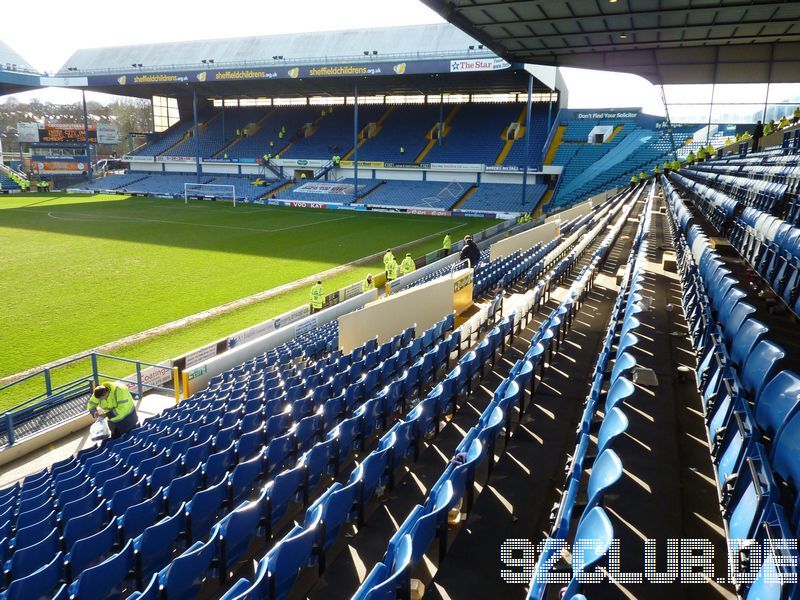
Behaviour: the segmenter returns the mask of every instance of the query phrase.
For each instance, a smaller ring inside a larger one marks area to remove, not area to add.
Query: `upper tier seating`
[[[425,157],[423,161],[433,163],[494,164],[505,142],[500,136],[507,126],[518,119],[522,105],[515,103],[509,104],[469,104],[461,106],[450,124],[448,132],[440,144],[435,144]]]

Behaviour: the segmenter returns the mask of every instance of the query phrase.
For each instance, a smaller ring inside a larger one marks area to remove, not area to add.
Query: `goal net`
[[[440,190],[437,194],[425,197],[420,200],[419,205],[427,207],[441,209],[443,203],[446,205],[445,210],[450,208],[464,193],[464,187],[460,182],[453,181]]]
[[[236,206],[236,190],[234,185],[184,183],[184,194],[185,204],[190,199],[221,201],[231,201],[234,207]]]

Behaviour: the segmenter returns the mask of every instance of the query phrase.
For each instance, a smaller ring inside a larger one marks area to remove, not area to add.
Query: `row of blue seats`
[[[800,314],[800,254],[800,228],[779,218],[754,208],[746,208],[733,223],[729,231],[729,239],[739,253],[770,286],[777,296],[782,298],[796,314]]]
[[[306,332],[254,359],[211,379],[211,384],[216,385],[221,382],[240,378],[258,364],[262,370],[269,367],[281,365],[285,366],[302,359],[309,361],[317,360],[324,352],[330,352],[332,348],[337,345],[338,333],[338,321],[333,321]],[[67,480],[75,475],[69,472],[82,465],[91,464],[90,459],[113,449],[114,444],[130,443],[130,438],[124,438],[102,447],[84,450],[77,455],[54,464],[49,468],[28,476],[22,481],[0,490],[0,515],[4,515],[8,507],[12,504],[16,505],[16,512],[25,512],[39,504],[35,499],[43,493],[55,486],[57,479]],[[156,427],[161,420],[171,418],[201,398],[208,398],[207,390],[197,394],[180,405],[166,410],[161,417],[155,417],[147,422],[146,427]],[[7,527],[6,519],[0,518],[0,533]],[[70,489],[61,485],[61,491]]]
[[[5,563],[5,583],[17,588],[14,582],[35,570],[51,557],[44,550],[56,546],[68,553],[77,547],[76,553],[94,552],[93,544],[87,539],[87,528],[113,516],[128,524],[128,531],[135,531],[133,525],[146,508],[139,507],[135,515],[127,516],[129,509],[166,486],[179,468],[191,471],[186,461],[190,456],[196,463],[202,459],[201,444],[191,448],[193,442],[204,442],[207,456],[214,441],[211,437],[221,424],[225,406],[206,412],[200,411],[199,418],[190,423],[192,402],[188,402],[151,420],[125,438],[54,464],[51,469],[31,476],[0,493],[0,557]],[[74,559],[69,568],[69,576],[76,577],[88,562]],[[314,339],[319,334],[309,331],[302,337]],[[199,430],[205,418],[210,420],[204,431]],[[178,441],[178,425],[183,440]],[[187,423],[196,427],[187,431]],[[202,441],[196,434],[207,435]]]
[[[149,525],[160,531],[165,522],[176,523],[174,514],[152,525],[161,514],[183,502],[187,502],[183,521],[187,522],[185,537],[189,543],[205,536],[219,513],[241,500],[255,485],[254,478],[274,475],[323,435],[321,414],[334,414],[329,405],[342,406],[343,402],[331,399],[315,413],[306,416],[293,425],[290,419],[301,399],[293,407],[269,419],[248,421],[250,413],[232,426],[218,430],[204,445],[188,447],[194,439],[180,440],[175,433],[157,432],[157,443],[137,452],[129,453],[125,448],[124,457],[140,467],[130,476],[143,475],[139,482],[116,493],[125,493],[124,506],[137,511],[136,527],[147,535]],[[97,533],[86,540],[86,556],[98,562],[116,546],[117,532],[121,532],[122,541],[131,541],[134,530],[126,530],[127,514],[118,521],[114,520]],[[151,469],[157,458],[168,461],[169,473],[158,480],[163,483],[171,482],[164,493],[139,471]],[[221,415],[203,403],[204,397],[194,403],[196,411],[212,419],[205,426],[214,428],[224,424]],[[107,513],[98,507],[88,512],[84,528],[101,526]],[[147,557],[138,557],[136,571],[139,582],[148,577],[154,566]],[[336,456],[342,460],[349,455],[349,449],[341,447],[341,438],[328,431],[328,436],[336,441]],[[11,583],[10,595],[21,589],[30,591],[31,583],[21,579]],[[175,538],[161,538],[167,557],[177,548]],[[107,570],[121,561],[128,553],[124,551],[102,563]],[[181,444],[181,450],[164,458],[163,444]],[[40,558],[49,559],[49,546],[36,547]],[[352,432],[349,442],[356,443],[359,437]],[[349,419],[356,423],[360,415],[356,414]],[[205,449],[205,453],[192,452],[199,447]],[[152,450],[155,455],[145,458],[144,454]],[[74,574],[68,570],[67,579],[74,579]],[[79,579],[72,584],[76,589],[80,586]],[[150,566],[150,571],[142,567],[143,562]],[[120,501],[115,495],[112,506]],[[248,431],[240,428],[248,422]],[[147,499],[147,487],[153,494]],[[357,404],[349,414],[357,412]],[[360,387],[352,384],[348,390]],[[406,379],[417,376],[406,374]],[[312,424],[303,428],[303,422]],[[409,368],[415,373],[423,371]],[[360,400],[353,394],[354,402]],[[339,414],[341,420],[347,414]],[[186,464],[191,456],[192,464]],[[196,493],[205,486],[204,492]],[[406,400],[398,395],[397,400]],[[224,400],[223,406],[230,408]]]
[[[243,578],[225,595],[225,599],[264,598],[283,598],[288,595],[300,571],[305,568],[324,565],[324,554],[334,545],[345,523],[354,520],[361,527],[363,522],[355,510],[358,504],[379,497],[394,485],[395,473],[404,460],[411,455],[415,457],[423,441],[431,439],[438,434],[442,420],[465,403],[484,375],[486,366],[493,364],[497,353],[506,349],[512,334],[513,319],[506,316],[475,349],[464,355],[451,372],[401,420],[382,436],[376,449],[362,460],[344,484],[335,483],[307,510],[303,524],[296,526],[261,559],[253,582]]]
[[[260,563],[254,581],[242,580],[224,597],[229,598],[251,598],[282,597],[289,592],[300,570],[307,566],[325,564],[315,549],[327,550],[334,543],[335,535],[340,531],[351,503],[349,499],[353,492],[349,489],[354,483],[353,478],[341,488],[336,484],[318,502],[307,511],[304,525],[298,525],[278,546],[274,547]],[[505,340],[513,325],[512,319],[506,318],[471,352],[464,356],[458,366],[410,414],[406,421],[395,426],[401,432],[413,427],[408,423],[413,419],[424,419],[423,432],[437,431],[440,418],[451,406],[455,410],[458,398],[471,393],[478,378],[483,376],[484,367],[494,363],[496,351],[505,347]],[[383,438],[377,450],[363,461],[361,465],[375,463],[368,490],[384,489],[381,479],[389,476],[381,454],[397,447],[407,448],[406,433],[400,440],[389,438],[394,428]],[[542,333],[542,344],[537,344],[536,355],[544,357],[544,344],[558,343],[561,323],[571,322],[571,316],[560,312],[551,316],[551,326]],[[325,537],[330,527],[330,519],[334,519],[334,537]],[[564,261],[573,261],[577,258],[571,255]],[[284,564],[277,564],[282,555]],[[340,497],[344,497],[344,506],[340,502]],[[324,508],[317,512],[318,505]]]
[[[688,178],[679,173],[673,172],[668,175],[670,180],[683,189],[691,193],[696,204],[715,228],[724,234],[740,205],[738,200],[721,191],[709,187],[704,184]]]
[[[525,410],[525,393],[529,388],[533,396],[536,369],[552,361],[552,352],[559,347],[613,242],[625,221],[623,217],[594,252],[589,266],[583,269],[569,290],[565,299],[548,316],[537,329],[523,358],[516,362],[509,374],[495,390],[492,401],[482,413],[476,426],[471,428],[457,448],[455,457],[432,488],[424,505],[416,505],[390,540],[383,560],[374,567],[353,597],[359,600],[393,599],[410,597],[412,573],[435,539],[439,538],[439,562],[443,560],[446,552],[449,514],[452,509],[466,507],[467,514],[471,508],[476,468],[488,457],[490,477],[495,457],[495,443],[504,427],[506,444],[511,436],[511,411],[516,404],[521,415]],[[556,273],[576,263],[582,254],[572,251],[550,273]],[[540,290],[553,283],[546,278],[537,284]],[[599,227],[594,231],[596,236],[602,232]]]
[[[746,295],[718,255],[674,188],[665,182],[669,222],[675,240],[685,313],[698,359],[697,382],[703,403],[710,449],[727,536],[730,541],[754,539],[761,544],[766,540],[795,538],[800,512],[797,507],[800,482],[795,450],[800,439],[800,377],[790,371],[778,371],[785,352],[767,338],[768,327],[751,316],[756,309],[744,301]],[[795,596],[798,558],[797,549],[765,546],[757,577],[733,581],[742,598],[786,598]],[[748,548],[735,549],[748,554]]]
[[[716,174],[706,170],[707,163],[701,163],[695,167],[682,169],[681,173],[686,176],[722,191],[741,201],[747,206],[753,207],[772,214],[778,214],[783,207],[783,202],[788,186],[785,182],[775,182],[750,178],[744,173],[737,175]]]
[[[711,222],[723,230],[744,259],[753,267],[773,289],[777,296],[783,298],[789,307],[797,313],[800,308],[797,304],[800,286],[798,286],[800,249],[798,245],[800,238],[800,229],[765,211],[751,207],[744,208],[740,215],[733,217],[731,221],[718,219],[718,214],[713,212],[709,214],[708,210],[714,210],[702,199],[714,195],[714,189],[698,184],[693,189],[698,207]],[[685,182],[679,179],[675,180],[680,185]]]
[[[623,470],[622,462],[613,447],[616,439],[627,429],[628,419],[623,410],[623,401],[634,393],[634,386],[626,376],[638,363],[629,351],[638,341],[635,333],[640,324],[635,315],[643,310],[639,293],[643,287],[643,272],[639,269],[647,254],[647,237],[655,188],[651,185],[648,199],[645,204],[618,295],[612,310],[603,345],[593,371],[590,389],[586,399],[577,433],[577,442],[568,464],[560,502],[554,512],[551,531],[536,565],[527,597],[532,600],[546,597],[548,568],[561,542],[573,537],[574,544],[581,544],[583,540],[594,539],[597,543],[584,555],[582,564],[572,563],[572,577],[562,597],[568,599],[578,598],[581,586],[577,575],[594,567],[608,551],[613,535],[613,527],[603,507],[604,494],[621,478]],[[574,532],[573,527],[574,513],[579,504],[577,499],[584,494],[586,498]],[[596,435],[596,449],[590,453],[592,433]],[[613,367],[609,374],[607,370],[613,356]]]

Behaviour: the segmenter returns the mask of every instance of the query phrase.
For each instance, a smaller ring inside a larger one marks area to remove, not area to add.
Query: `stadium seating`
[[[87,183],[81,189],[99,191],[114,191],[126,189],[136,183],[144,179],[149,175],[142,173],[133,172],[125,174],[111,174],[101,178],[95,179],[91,184]]]
[[[162,154],[172,147],[180,142],[184,137],[188,136],[190,131],[193,127],[193,121],[191,119],[180,121],[158,135],[155,140],[131,153],[140,156],[156,156]],[[201,120],[206,119],[206,115],[198,117]]]
[[[450,123],[450,127],[441,144],[435,144],[424,158],[425,162],[439,163],[494,164],[505,143],[501,136],[506,127],[519,118],[522,105],[515,103],[505,104],[471,104],[463,105]]]
[[[770,329],[752,318],[736,317],[738,326],[728,326],[744,296],[737,293],[742,287],[722,260],[674,186],[662,178],[669,205],[670,226],[677,241],[678,261],[693,344],[700,359],[697,374],[697,384],[703,396],[709,433],[711,458],[716,470],[726,531],[729,539],[762,538],[765,534],[788,529],[784,521],[796,523],[798,487],[786,450],[798,438],[792,425],[796,402],[796,374],[780,369],[787,352],[770,340]],[[730,197],[711,197],[701,210],[721,221],[722,226],[730,224],[732,217],[724,218]],[[763,573],[754,581],[737,581],[737,591],[745,598],[760,598],[765,585]],[[772,582],[775,593],[791,596],[795,583],[788,581]],[[781,508],[778,481],[788,486],[789,509],[785,516]],[[794,568],[765,561],[762,568],[785,572]],[[672,177],[680,185],[684,178]]]
[[[206,120],[199,128],[199,150],[201,158],[210,158],[223,149],[228,142],[236,137],[235,132],[258,120],[264,113],[263,109],[250,108],[252,109],[241,108],[234,110],[226,110],[224,114],[220,111],[216,111],[211,118]],[[193,131],[189,138],[159,154],[166,156],[194,156],[196,152]]]
[[[594,539],[601,543],[593,547],[591,556],[584,556],[582,570],[589,570],[608,553],[610,539],[614,537],[612,524],[601,505],[604,494],[618,482],[622,475],[624,464],[614,449],[614,442],[629,426],[622,401],[636,392],[627,376],[636,365],[636,359],[627,352],[624,338],[637,330],[639,323],[634,315],[639,306],[640,297],[637,293],[644,280],[640,265],[647,255],[647,240],[654,187],[643,210],[644,217],[640,222],[620,288],[605,335],[603,346],[592,374],[591,388],[583,410],[574,450],[568,463],[561,499],[553,518],[553,526],[536,566],[527,598],[536,599],[547,597],[547,575],[558,546],[557,541],[569,539],[576,509],[581,511],[573,544],[582,539]],[[581,586],[573,571],[565,596],[570,598],[579,593]],[[591,432],[599,418],[600,422],[597,437],[597,452],[590,456]],[[609,388],[603,403],[601,394],[604,386]],[[578,504],[578,496],[585,496],[586,500]],[[607,369],[613,360],[614,370]]]
[[[404,414],[421,398],[419,404],[385,433],[373,454],[361,461],[344,488],[361,489],[344,515],[363,520],[363,507],[379,487],[386,485],[386,459],[398,460],[416,448],[428,431],[437,431],[442,414],[455,409],[450,389],[472,389],[474,378],[482,376],[481,363],[492,362],[510,332],[514,317],[500,321],[498,300],[483,317],[496,325],[488,337],[463,359],[446,386],[439,379],[454,355],[460,356],[463,340],[453,332],[452,314],[415,339],[411,329],[380,346],[372,341],[347,356],[331,349],[336,342],[335,321],[211,380],[209,388],[135,430],[132,434],[66,460],[0,493],[4,512],[12,513],[2,524],[13,548],[7,567],[8,594],[19,589],[46,589],[45,595],[56,592],[65,580],[70,593],[98,597],[137,586],[145,595],[157,579],[167,597],[179,597],[199,588],[212,563],[233,568],[258,527],[270,536],[298,495],[308,496],[315,485],[343,464],[353,450],[367,448],[397,410]],[[267,564],[282,565],[280,585],[287,590],[306,560],[289,559],[294,551],[306,556],[312,546],[309,528],[334,506],[318,502],[309,511],[304,527],[289,532],[265,557]],[[573,263],[578,251],[565,254],[563,242],[550,252],[518,254],[486,267],[491,272],[510,271],[516,280],[522,278],[535,261]],[[63,517],[51,528],[29,512],[50,510],[53,505]],[[186,529],[189,548],[182,551],[179,538]],[[67,556],[59,554],[62,535],[69,545]],[[549,278],[561,278],[564,267],[550,272]],[[401,439],[407,444],[400,454],[396,449]],[[39,529],[25,532],[28,521]],[[575,231],[571,243],[577,242],[581,231]],[[336,485],[325,493],[335,497]]]
[[[399,207],[411,207],[425,209],[448,210],[469,190],[469,184],[456,182],[406,181],[389,180],[376,187],[367,197],[362,199],[361,202],[376,206]]]
[[[282,155],[283,158],[330,159],[335,155],[344,156],[353,146],[353,112],[351,107],[344,106],[335,108],[320,119],[317,127],[310,136],[301,138],[290,146]],[[384,105],[365,105],[359,107],[359,129],[363,129],[365,124],[376,121],[386,109]]]
[[[302,181],[290,189],[285,189],[279,192],[275,196],[279,199],[286,200],[312,202],[333,202],[347,204],[352,203],[352,192],[349,194],[324,194],[302,191],[301,188],[308,182]],[[359,179],[359,187],[358,192],[360,198],[366,195],[384,182],[380,180],[370,179]],[[344,178],[334,183],[349,186],[353,186],[355,180],[351,178]]]
[[[534,307],[532,294],[525,314],[494,317],[494,327],[475,349],[463,355],[445,379],[425,387],[430,390],[409,413],[382,435],[376,448],[362,459],[345,483],[334,483],[307,509],[304,523],[296,526],[272,546],[261,560],[252,580],[240,580],[226,593],[225,598],[284,597],[291,591],[294,582],[306,566],[324,562],[324,553],[332,544],[349,515],[360,527],[364,518],[364,504],[393,486],[393,475],[403,457],[415,452],[421,440],[437,436],[442,416],[458,409],[461,398],[469,396],[498,352],[502,353],[512,332]],[[495,395],[495,400],[479,419],[479,425],[470,430],[461,446],[469,460],[462,466],[450,462],[443,476],[430,493],[431,500],[413,510],[390,542],[385,560],[373,569],[355,598],[385,594],[389,598],[407,588],[411,569],[420,559],[436,536],[441,542],[448,512],[460,499],[473,493],[465,488],[477,464],[493,457],[492,448],[504,425],[509,432],[506,414],[521,401],[521,384],[527,388],[532,374],[531,364],[520,360],[512,380],[503,381]],[[540,261],[545,265],[557,265],[547,274],[550,281],[559,280],[595,236],[605,231],[611,213],[593,227],[591,235],[581,237],[584,227]],[[565,311],[554,311],[532,342],[531,355],[543,360],[539,339],[556,339],[546,335],[569,325],[573,311],[589,284],[593,271],[586,271],[564,302]],[[425,368],[436,371],[427,351],[415,364],[420,367],[415,376],[425,381]],[[346,419],[338,425],[340,444],[354,439]],[[360,409],[364,419],[361,436],[374,430],[367,417],[371,412],[369,401]],[[602,244],[596,262],[609,250],[611,239],[620,232],[618,225]],[[402,378],[396,382],[397,391],[392,393],[392,383],[382,397],[388,399],[408,388]],[[542,281],[536,286],[542,290],[549,285]],[[321,521],[325,523],[324,530],[318,526]],[[414,386],[415,395],[420,391]]]
[[[5,176],[0,176],[0,191],[12,191],[20,189],[18,184],[14,180],[9,177]]]
[[[395,106],[383,122],[382,126],[377,135],[366,140],[359,148],[358,156],[359,160],[404,163],[413,163],[428,143],[426,135],[439,120],[439,105],[402,105]]]
[[[500,184],[482,183],[467,198],[465,202],[458,207],[461,210],[466,210],[508,212],[518,212],[529,211],[534,207],[538,205],[547,190],[547,184],[538,184],[528,185],[525,207],[521,206],[521,186],[513,184]]]

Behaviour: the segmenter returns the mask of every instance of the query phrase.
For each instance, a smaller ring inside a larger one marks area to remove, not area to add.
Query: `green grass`
[[[495,224],[494,220],[285,208],[247,205],[235,207],[207,202],[190,202],[97,195],[33,195],[0,196],[0,296],[3,304],[0,316],[0,377],[100,345],[303,277],[435,233],[437,238],[412,249],[415,257],[440,246],[439,234],[450,229],[454,238]],[[308,289],[299,289],[210,320],[118,350],[113,354],[153,362],[167,359],[308,302]],[[332,291],[379,269],[381,262],[359,267],[324,282],[326,291]]]

